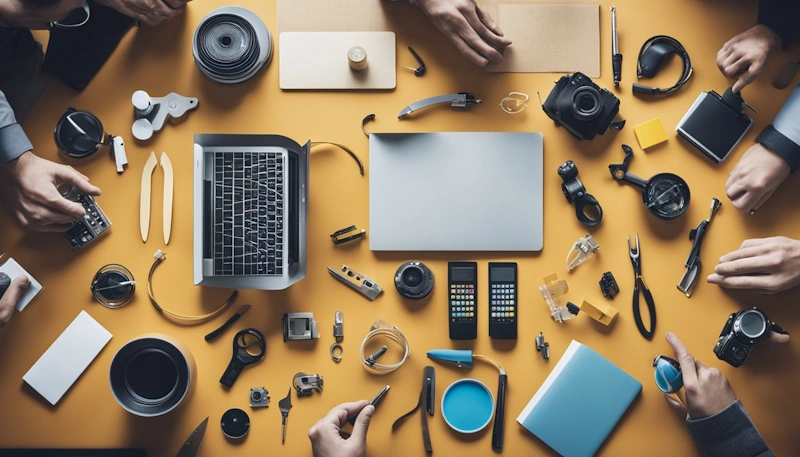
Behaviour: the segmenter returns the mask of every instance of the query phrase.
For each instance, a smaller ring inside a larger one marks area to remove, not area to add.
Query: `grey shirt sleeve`
[[[752,422],[741,402],[737,400],[726,409],[712,416],[696,420],[687,419],[688,428],[694,439],[705,455],[709,457],[775,457]]]
[[[781,156],[790,166],[792,172],[797,173],[800,168],[800,83],[794,89],[771,125],[768,126],[757,136],[756,141]]]
[[[15,159],[25,152],[33,149],[32,145],[22,128],[17,122],[13,110],[7,101],[4,93],[0,90],[0,165]]]

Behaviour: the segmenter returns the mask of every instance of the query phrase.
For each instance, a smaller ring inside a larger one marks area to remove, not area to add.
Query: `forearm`
[[[17,122],[12,108],[8,103],[4,93],[0,90],[0,165],[15,159],[25,152],[33,149],[32,145],[22,128]]]
[[[794,89],[771,125],[768,126],[757,136],[756,141],[781,156],[789,165],[793,173],[797,173],[800,168],[800,84],[794,88]]]
[[[767,26],[771,29],[778,35],[782,42],[782,46],[785,47],[797,36],[798,24],[800,21],[800,3],[796,0],[760,0],[758,10],[758,19],[757,23]]]
[[[738,400],[717,414],[702,419],[694,420],[687,419],[687,426],[695,441],[707,457],[774,457],[774,455],[756,428],[740,401]]]

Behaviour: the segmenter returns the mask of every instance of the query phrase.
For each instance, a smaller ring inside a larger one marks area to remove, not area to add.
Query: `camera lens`
[[[434,279],[433,274],[429,268],[420,262],[406,262],[397,269],[395,276],[395,285],[397,290],[400,295],[408,299],[417,300],[424,298],[429,295],[433,288],[434,284]]]
[[[743,347],[736,347],[733,351],[733,353],[734,357],[740,360],[742,360],[746,358],[747,354],[747,350]]]
[[[262,397],[262,396],[261,392],[257,391],[253,391],[251,395],[252,399],[254,402],[258,402],[261,401]]]
[[[574,114],[579,120],[588,121],[597,117],[601,112],[604,106],[601,94],[597,89],[591,86],[582,86],[575,90],[572,96],[572,109]]]
[[[764,317],[759,313],[753,310],[748,310],[743,313],[740,318],[740,324],[742,333],[749,338],[759,338],[766,330],[766,323]]]
[[[418,267],[414,266],[410,266],[403,271],[402,276],[402,280],[405,285],[413,287],[419,285],[422,280],[422,270]]]

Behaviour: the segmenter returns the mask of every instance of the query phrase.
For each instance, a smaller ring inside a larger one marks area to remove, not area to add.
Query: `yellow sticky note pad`
[[[634,131],[641,148],[646,150],[651,147],[667,141],[666,133],[659,117],[650,121],[646,122],[634,127]]]

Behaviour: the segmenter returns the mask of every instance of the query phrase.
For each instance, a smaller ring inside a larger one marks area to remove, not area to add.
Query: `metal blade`
[[[680,282],[677,287],[682,292],[688,297],[690,297],[699,272],[700,266],[698,261],[693,267],[687,267],[685,272]]]
[[[195,457],[198,455],[200,446],[202,442],[208,421],[208,416],[191,434],[178,453],[175,457]]]

